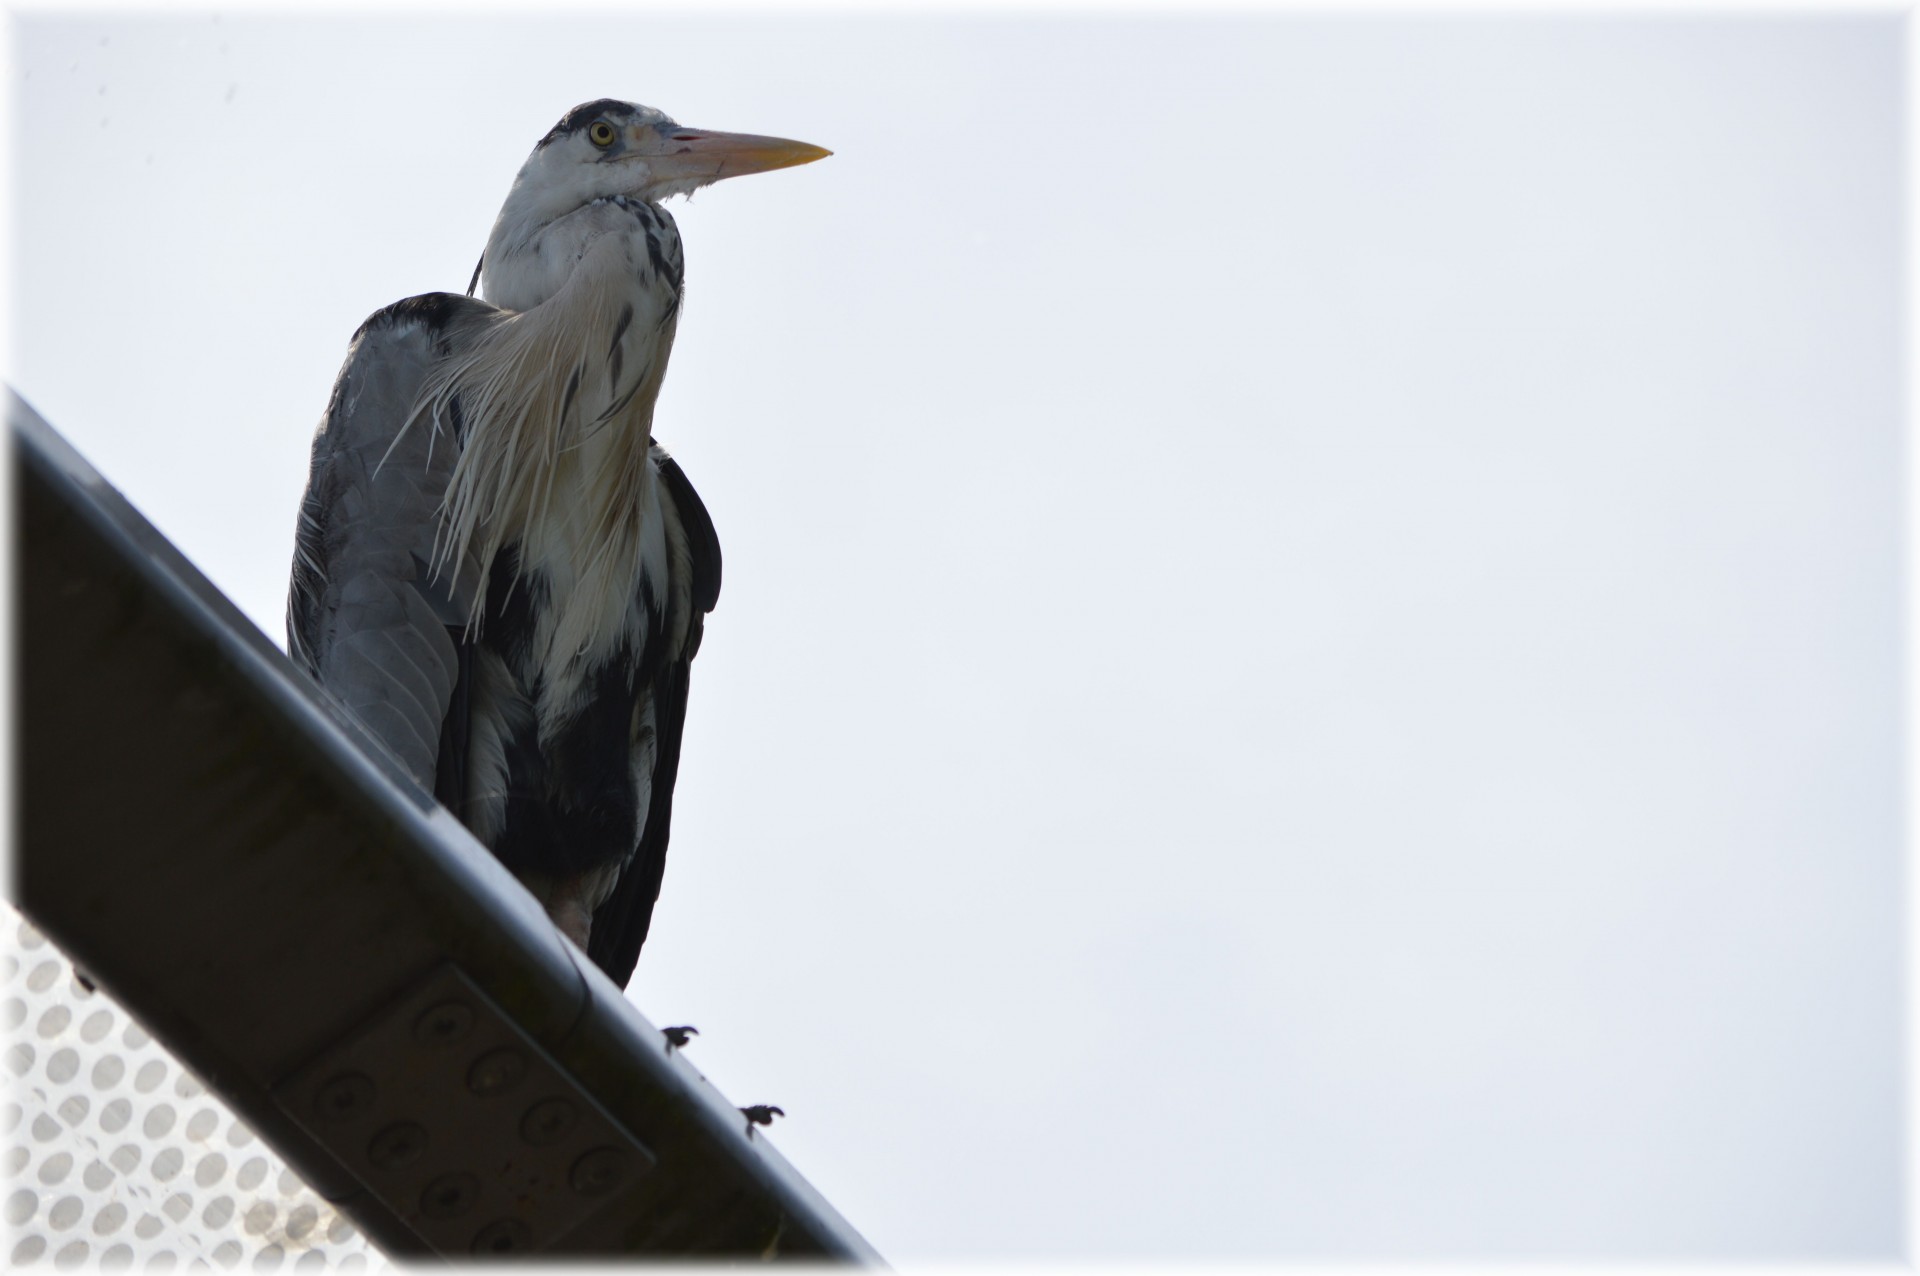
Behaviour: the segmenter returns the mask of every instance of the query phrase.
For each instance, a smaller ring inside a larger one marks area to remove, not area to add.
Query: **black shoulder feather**
[[[660,474],[685,528],[693,566],[693,602],[700,612],[711,612],[717,604],[721,586],[722,564],[720,544],[712,520],[699,496],[676,461],[668,455],[659,459]]]

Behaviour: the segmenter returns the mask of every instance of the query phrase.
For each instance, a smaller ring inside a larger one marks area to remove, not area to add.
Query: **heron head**
[[[541,224],[600,198],[623,196],[656,201],[731,177],[808,163],[831,154],[826,149],[787,139],[686,128],[655,108],[603,98],[571,109],[539,142],[518,175],[509,201],[532,223]]]

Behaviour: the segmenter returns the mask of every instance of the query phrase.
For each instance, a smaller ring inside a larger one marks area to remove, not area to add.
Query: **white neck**
[[[672,219],[655,206],[603,200],[548,222],[519,243],[497,232],[483,267],[483,297],[504,311],[430,386],[430,403],[441,424],[451,419],[449,404],[457,394],[470,429],[449,488],[448,552],[484,564],[562,502],[575,502],[563,524],[579,523],[579,541],[623,558],[616,546],[635,543],[622,530],[652,505],[646,457],[654,405],[674,336],[679,295],[680,249]]]

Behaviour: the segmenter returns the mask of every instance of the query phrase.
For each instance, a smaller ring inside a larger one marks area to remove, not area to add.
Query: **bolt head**
[[[509,1218],[499,1220],[484,1227],[476,1234],[471,1245],[471,1251],[477,1256],[505,1255],[522,1253],[531,1247],[532,1237],[531,1230],[526,1223],[518,1219]]]
[[[574,1162],[569,1174],[569,1185],[577,1193],[584,1196],[602,1196],[619,1187],[628,1175],[630,1158],[624,1151],[610,1147],[600,1147],[586,1152]]]
[[[367,1159],[376,1168],[387,1170],[403,1168],[417,1160],[427,1149],[429,1138],[425,1128],[415,1123],[404,1122],[386,1127],[374,1136],[367,1147]]]
[[[480,1183],[476,1176],[466,1173],[454,1173],[441,1176],[428,1184],[420,1197],[420,1210],[426,1217],[434,1219],[450,1219],[463,1215],[473,1207],[480,1193]]]
[[[473,1008],[465,1002],[457,1000],[447,1000],[429,1007],[416,1017],[412,1030],[415,1041],[432,1049],[453,1045],[464,1039],[471,1030],[475,1018]]]
[[[312,1113],[321,1123],[330,1125],[343,1123],[363,1115],[372,1107],[377,1091],[371,1079],[361,1073],[342,1073],[328,1080],[315,1093],[312,1103]]]
[[[467,1081],[469,1089],[478,1096],[488,1098],[507,1093],[519,1085],[528,1073],[528,1062],[524,1055],[510,1048],[503,1048],[486,1053],[473,1063],[468,1072]]]
[[[524,1142],[535,1147],[551,1146],[563,1140],[578,1124],[578,1111],[572,1103],[562,1098],[549,1098],[536,1103],[525,1113],[520,1126],[520,1133]]]

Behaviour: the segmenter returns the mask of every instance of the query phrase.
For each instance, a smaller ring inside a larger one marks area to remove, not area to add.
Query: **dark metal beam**
[[[40,927],[385,1250],[397,1256],[521,1251],[807,1257],[878,1263],[877,1254],[551,925],[533,899],[51,428],[9,393],[16,480],[18,902]]]

